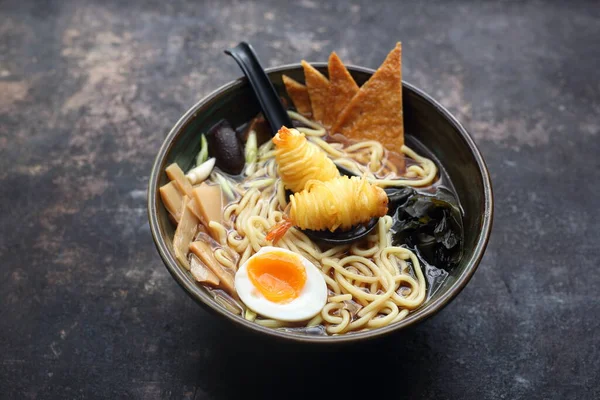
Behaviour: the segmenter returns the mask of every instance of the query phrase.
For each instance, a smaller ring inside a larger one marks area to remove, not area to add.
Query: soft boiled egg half
[[[241,300],[252,310],[262,316],[282,321],[306,321],[319,313],[326,303],[328,294],[326,284],[321,272],[317,267],[304,257],[286,249],[267,246],[262,248],[245,262],[237,271],[235,277],[235,288]]]

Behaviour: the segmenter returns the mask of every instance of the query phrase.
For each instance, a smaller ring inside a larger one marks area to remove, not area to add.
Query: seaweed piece
[[[389,194],[391,199],[394,195],[398,196],[397,205],[394,214],[394,223],[392,229],[394,246],[403,244],[418,251],[423,259],[429,263],[439,268],[450,269],[458,263],[462,255],[463,238],[462,214],[454,195],[447,189],[439,187],[434,195],[423,194],[411,189],[397,194]]]
[[[384,189],[388,196],[388,214],[393,215],[397,208],[401,205],[405,204],[408,198],[416,194],[416,190],[411,187],[406,186],[404,187],[393,187]]]
[[[418,259],[426,281],[427,289],[427,299],[431,299],[437,292],[442,286],[449,274],[446,270],[437,267],[427,262],[420,253],[417,249],[413,249]]]

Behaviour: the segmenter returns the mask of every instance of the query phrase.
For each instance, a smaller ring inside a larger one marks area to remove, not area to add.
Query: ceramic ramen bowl
[[[222,119],[228,120],[232,126],[238,126],[252,119],[259,111],[259,106],[246,79],[242,78],[223,86],[195,104],[179,119],[162,144],[150,175],[148,195],[148,212],[151,231],[159,253],[167,269],[180,286],[197,302],[207,310],[229,321],[240,328],[251,330],[263,336],[312,343],[344,343],[382,336],[418,323],[437,313],[454,299],[469,282],[483,256],[490,234],[493,217],[493,196],[490,178],[484,161],[472,138],[456,119],[440,104],[424,92],[408,83],[403,82],[403,101],[405,132],[426,147],[433,156],[436,163],[444,168],[452,183],[464,212],[463,218],[464,232],[464,252],[460,263],[449,271],[449,275],[431,298],[401,321],[378,329],[334,336],[316,336],[295,332],[287,332],[261,326],[229,311],[217,303],[205,288],[195,282],[191,274],[180,266],[175,259],[172,240],[175,228],[169,220],[168,213],[162,204],[159,192],[159,187],[169,182],[164,171],[169,164],[176,162],[185,170],[192,166],[200,144],[200,134]],[[301,64],[294,64],[267,69],[267,73],[281,96],[288,98],[281,80],[282,73],[302,82],[304,77]],[[359,86],[368,80],[374,71],[366,68],[347,66]],[[326,74],[327,63],[314,63],[317,69]]]

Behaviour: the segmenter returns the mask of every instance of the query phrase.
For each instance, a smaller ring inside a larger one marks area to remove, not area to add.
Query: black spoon
[[[293,127],[292,122],[280,99],[273,85],[261,65],[256,54],[251,45],[245,42],[241,42],[236,46],[224,52],[234,58],[246,76],[254,92],[259,103],[264,116],[271,126],[272,134],[274,136],[282,126]],[[378,222],[378,218],[372,218],[369,222],[357,225],[346,231],[337,230],[332,232],[326,230],[322,231],[304,230],[303,232],[312,239],[334,245],[346,244],[351,243],[366,236],[374,229]],[[349,176],[355,176],[355,174],[343,167],[337,166],[341,174]]]

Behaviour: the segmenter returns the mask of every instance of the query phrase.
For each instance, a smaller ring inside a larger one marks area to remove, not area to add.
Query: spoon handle
[[[243,71],[254,91],[264,115],[271,127],[274,136],[282,126],[293,127],[292,122],[282,104],[276,91],[261,65],[256,54],[251,45],[245,42],[240,42],[237,46],[224,51],[225,53],[233,57]]]

